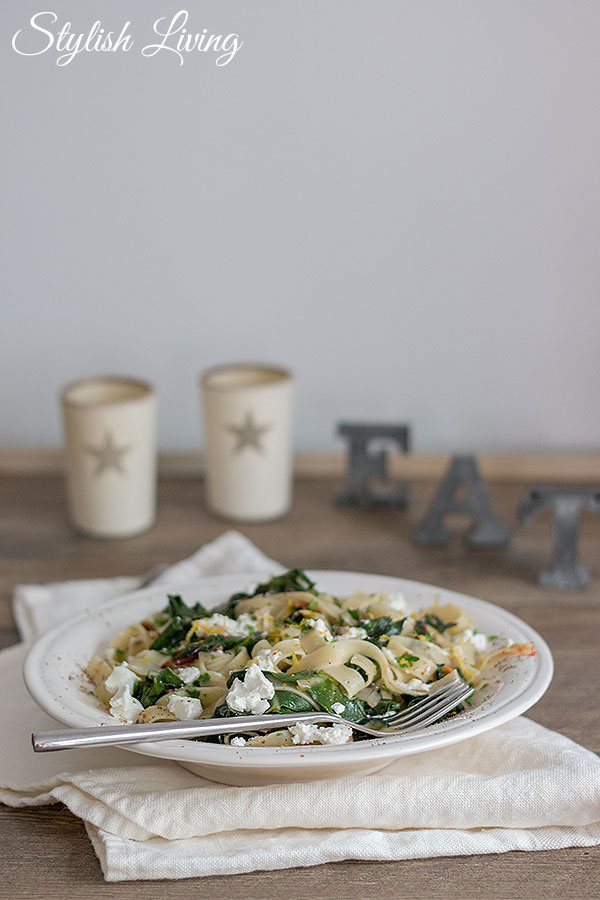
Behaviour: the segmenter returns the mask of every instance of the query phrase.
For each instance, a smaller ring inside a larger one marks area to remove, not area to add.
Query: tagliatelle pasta
[[[336,713],[350,724],[298,725],[264,734],[224,735],[208,739],[238,746],[267,746],[312,743],[345,743],[356,739],[350,723],[383,721],[431,691],[437,681],[454,672],[477,687],[484,669],[506,655],[534,655],[532,644],[515,645],[497,636],[489,637],[472,629],[471,617],[455,605],[436,605],[410,612],[400,594],[358,592],[344,598],[321,592],[302,570],[295,569],[232,596],[219,610],[208,611],[200,603],[189,607],[179,595],[169,595],[166,609],[119,632],[101,656],[95,656],[86,667],[97,697],[117,718],[130,723],[320,710]]]

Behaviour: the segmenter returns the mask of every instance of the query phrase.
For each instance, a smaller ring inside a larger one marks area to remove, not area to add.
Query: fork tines
[[[398,714],[390,717],[381,718],[380,721],[386,725],[402,730],[418,726],[423,726],[439,719],[448,712],[452,710],[473,693],[473,687],[458,677],[443,687],[426,696]]]

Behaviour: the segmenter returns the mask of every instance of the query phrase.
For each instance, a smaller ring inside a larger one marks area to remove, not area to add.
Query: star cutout
[[[113,469],[122,474],[127,474],[126,470],[123,466],[121,458],[124,454],[130,451],[131,447],[127,446],[118,447],[114,442],[111,434],[107,432],[104,439],[104,444],[99,447],[93,447],[89,446],[85,448],[85,452],[95,457],[96,461],[96,467],[94,471],[94,476],[99,476],[109,469]]]
[[[260,440],[263,433],[269,430],[271,426],[267,424],[259,426],[254,420],[252,412],[248,411],[245,416],[243,424],[239,425],[228,425],[227,430],[235,435],[237,439],[237,444],[233,449],[233,453],[237,454],[247,447],[253,448],[260,453],[264,453],[264,448]]]

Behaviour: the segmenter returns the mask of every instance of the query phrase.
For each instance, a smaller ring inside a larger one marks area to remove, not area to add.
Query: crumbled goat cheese
[[[252,666],[256,665],[263,671],[279,672],[276,663],[281,659],[282,655],[280,651],[272,648],[260,650],[255,657],[250,660],[248,666]]]
[[[196,631],[205,632],[211,634],[221,634],[244,637],[249,633],[247,625],[241,622],[218,613],[216,613],[208,617],[195,620],[193,624]]]
[[[128,723],[135,723],[144,708],[140,702],[132,696],[130,689],[126,686],[118,689],[114,696],[110,698],[110,708],[112,714]]]
[[[358,639],[363,640],[367,638],[367,632],[363,627],[345,626],[340,628],[337,637],[338,640]]]
[[[454,644],[471,643],[480,654],[485,654],[488,649],[489,643],[487,635],[478,632],[476,633],[471,629],[466,629],[453,640]]]
[[[339,702],[335,702],[337,703],[332,704],[332,709],[336,714],[341,716],[345,711],[345,705]]]
[[[176,694],[172,694],[169,698],[167,705],[167,709],[179,720],[196,719],[200,718],[203,710],[202,703],[200,699],[185,696]]]
[[[184,684],[191,684],[197,680],[200,675],[200,670],[194,666],[185,666],[181,667],[173,667],[172,671],[182,680]]]
[[[109,702],[110,709],[112,714],[128,723],[136,722],[139,715],[143,709],[142,704],[131,695],[134,685],[140,680],[125,662],[115,667],[105,681],[105,687],[112,695]]]
[[[427,694],[431,692],[434,683],[426,683],[417,678],[412,678],[403,685],[403,689],[408,693],[418,693]]]
[[[304,618],[309,627],[314,628],[317,633],[325,639],[325,641],[332,641],[333,636],[326,621],[321,618],[311,619]]]
[[[400,593],[390,593],[385,598],[385,604],[390,608],[396,611],[400,611],[401,612],[405,611],[406,605],[404,596]]]
[[[294,744],[304,744],[315,743],[332,745],[337,744],[344,744],[350,741],[352,737],[352,728],[343,724],[335,724],[331,726],[319,726],[314,724],[302,723],[298,723],[288,728],[292,735]]]
[[[260,630],[258,627],[257,622],[256,616],[247,614],[242,614],[237,617],[236,621],[240,629],[244,631],[249,634]]]
[[[127,688],[131,692],[134,686],[140,679],[129,667],[127,663],[123,662],[122,664],[115,666],[105,681],[105,686],[108,691],[113,694],[117,693],[120,689]]]
[[[246,713],[258,715],[267,711],[270,705],[269,701],[274,695],[274,686],[264,675],[258,665],[251,665],[246,671],[243,682],[239,677],[235,679],[226,698],[227,705],[234,712]]]
[[[240,736],[235,736],[230,739],[230,745],[233,746],[239,746],[237,747],[245,746],[247,742],[246,739]]]

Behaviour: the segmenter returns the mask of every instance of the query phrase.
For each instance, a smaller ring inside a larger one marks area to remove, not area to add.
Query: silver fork
[[[322,724],[340,723],[351,726],[355,730],[374,737],[402,734],[413,729],[427,726],[438,720],[458,706],[473,693],[473,688],[457,676],[442,686],[396,715],[374,719],[378,723],[376,728],[349,721],[338,715],[326,712],[279,714],[256,716],[240,716],[188,721],[112,726],[100,726],[44,732],[31,734],[34,752],[44,752],[75,748],[82,748],[121,744],[150,740],[180,739],[213,735],[275,730],[299,723]]]

